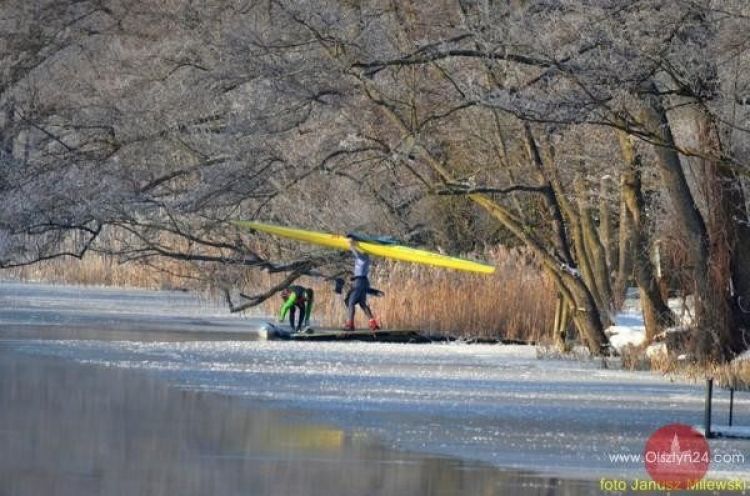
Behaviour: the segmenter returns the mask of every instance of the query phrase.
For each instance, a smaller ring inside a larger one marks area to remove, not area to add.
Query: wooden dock
[[[262,332],[264,338],[270,340],[313,341],[353,341],[376,342],[407,343],[425,343],[434,342],[432,338],[422,335],[419,331],[411,330],[394,330],[384,329],[373,331],[366,329],[360,329],[352,331],[345,331],[341,329],[325,328],[315,329],[309,328],[298,333],[292,333],[286,328],[268,323]]]

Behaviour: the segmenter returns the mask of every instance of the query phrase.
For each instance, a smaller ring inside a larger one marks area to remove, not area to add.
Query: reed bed
[[[161,260],[157,266],[140,263],[121,263],[114,257],[98,253],[89,253],[82,259],[67,257],[48,260],[31,265],[7,269],[1,275],[18,280],[64,284],[98,286],[126,287],[150,289],[177,289],[182,290],[195,289],[199,286],[193,282],[197,274],[194,267],[167,260]]]
[[[415,329],[432,333],[468,337],[517,339],[527,341],[546,341],[554,318],[555,293],[553,283],[537,269],[530,257],[521,250],[499,247],[484,253],[483,258],[497,267],[495,274],[487,276],[433,268],[421,265],[398,263],[380,259],[374,261],[371,284],[387,293],[382,297],[370,297],[370,305],[384,328]],[[92,252],[83,259],[61,258],[6,271],[4,275],[18,279],[67,284],[96,285],[158,289],[177,289],[204,290],[205,286],[196,281],[197,267],[166,260],[159,261],[157,267],[136,263],[120,264],[114,257]],[[333,282],[312,278],[301,278],[298,283],[315,289],[316,297],[313,320],[320,325],[338,327],[343,325],[346,315],[342,296],[333,292]],[[251,292],[264,290],[282,276],[249,271],[245,279]],[[275,315],[281,303],[280,298],[273,297],[252,313]],[[366,327],[367,323],[362,311],[357,309],[357,327]]]

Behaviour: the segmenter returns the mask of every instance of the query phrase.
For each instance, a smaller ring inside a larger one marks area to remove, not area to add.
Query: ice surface
[[[20,351],[68,358],[85,364],[147,370],[181,387],[220,392],[303,411],[339,425],[372,431],[399,447],[484,460],[501,466],[580,476],[613,475],[645,476],[642,464],[611,462],[609,454],[642,452],[647,435],[667,423],[700,424],[703,405],[702,387],[670,382],[656,375],[601,368],[601,362],[538,359],[532,347],[453,344],[410,345],[404,344],[261,342],[185,342],[151,343],[93,341],[31,341],[15,343]],[[714,474],[747,473],[747,465],[714,466]],[[749,448],[750,444],[737,445],[725,440],[712,441],[712,447],[725,450]],[[750,399],[737,400],[737,411],[750,412]],[[746,413],[743,422],[750,423]]]
[[[0,282],[0,328],[26,328],[43,327],[52,329],[65,327],[90,328],[102,330],[122,329],[128,330],[170,331],[175,330],[183,332],[193,331],[204,332],[220,331],[229,332],[251,332],[257,329],[259,320],[255,318],[247,318],[241,314],[230,314],[224,305],[185,292],[67,286],[8,282]]]
[[[640,454],[649,435],[663,425],[676,422],[699,426],[703,417],[703,387],[649,373],[620,371],[618,363],[595,360],[538,359],[536,348],[522,346],[451,344],[411,344],[236,341],[228,340],[151,342],[147,341],[111,341],[104,338],[87,340],[15,339],[4,343],[20,352],[57,357],[92,366],[127,368],[159,377],[177,387],[234,395],[311,416],[315,420],[376,435],[399,448],[481,460],[500,466],[575,477],[625,476],[647,478],[642,462],[613,461],[612,454]],[[11,307],[0,283],[0,323],[9,318],[17,323],[48,311],[49,319],[33,325],[55,330],[54,321],[61,314],[78,320],[77,304],[51,290],[44,297],[56,301],[51,309],[35,301],[32,290]],[[726,476],[750,474],[750,441],[718,439],[709,441],[714,452],[743,452],[748,461],[713,465],[708,476]],[[735,424],[750,425],[750,396],[736,395]],[[170,322],[183,316],[162,314],[159,294],[149,295],[158,310],[152,318]],[[713,403],[716,419],[726,408],[727,401],[718,393]],[[212,318],[198,315],[191,329],[212,328],[199,322]],[[136,322],[151,322],[144,306]],[[110,304],[121,309],[115,293]],[[251,322],[238,320],[248,328]]]

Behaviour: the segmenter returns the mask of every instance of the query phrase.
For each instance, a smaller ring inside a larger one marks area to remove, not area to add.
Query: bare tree
[[[604,333],[631,278],[640,286],[650,337],[675,321],[658,291],[649,254],[658,234],[648,191],[661,190],[684,237],[700,316],[694,334],[698,357],[724,359],[743,346],[742,329],[748,326],[749,273],[742,261],[750,251],[750,234],[744,190],[748,168],[748,9],[741,1],[565,0],[497,3],[450,0],[432,2],[267,0],[262,2],[108,0],[8,1],[0,9],[4,37],[0,46],[0,164],[1,170],[0,263],[7,266],[63,255],[81,256],[92,248],[135,260],[168,257],[196,265],[214,282],[245,297],[229,302],[238,311],[274,294],[264,289],[249,291],[230,273],[248,268],[285,273],[284,284],[306,273],[329,277],[341,270],[342,258],[263,238],[264,243],[230,223],[236,218],[257,218],[339,231],[366,226],[430,245],[461,235],[470,247],[505,239],[526,246],[559,287],[558,335],[569,316],[590,351],[603,354],[608,346]]]

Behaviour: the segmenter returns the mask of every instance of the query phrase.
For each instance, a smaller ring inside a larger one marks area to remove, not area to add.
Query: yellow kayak
[[[381,244],[376,242],[358,241],[357,246],[362,252],[372,255],[402,261],[425,264],[439,267],[486,274],[490,274],[495,271],[495,267],[480,263],[427,251],[391,244]],[[236,225],[279,236],[339,250],[349,250],[348,240],[346,236],[286,227],[248,221],[233,221]]]

